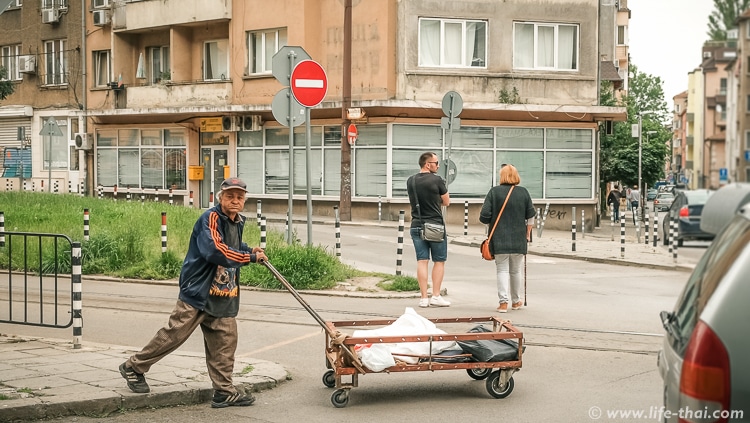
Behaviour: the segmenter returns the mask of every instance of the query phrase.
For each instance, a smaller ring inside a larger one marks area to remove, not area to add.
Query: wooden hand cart
[[[389,372],[431,371],[464,369],[470,377],[476,380],[486,380],[486,389],[493,398],[505,398],[513,391],[514,385],[513,374],[522,367],[523,341],[523,334],[508,321],[493,317],[443,318],[427,319],[438,325],[460,324],[467,325],[489,324],[492,329],[486,332],[464,332],[435,335],[365,337],[354,338],[341,333],[340,328],[367,328],[372,329],[387,326],[393,323],[397,319],[326,322],[299,294],[296,290],[267,260],[264,264],[280,282],[300,303],[322,327],[326,333],[325,352],[327,369],[322,378],[323,384],[330,388],[338,388],[331,394],[331,403],[339,409],[348,405],[350,389],[358,386],[358,375],[369,373],[381,373],[372,371],[362,364],[355,350],[355,346],[367,344],[387,344],[412,342],[427,343],[431,352],[433,342],[486,341],[514,340],[516,344],[512,344],[517,350],[510,361],[477,361],[472,359],[471,354],[460,354],[453,356],[436,355],[412,356],[419,361],[415,364],[400,362],[382,371]],[[468,361],[455,361],[451,359],[464,360]],[[403,357],[407,354],[398,354]]]

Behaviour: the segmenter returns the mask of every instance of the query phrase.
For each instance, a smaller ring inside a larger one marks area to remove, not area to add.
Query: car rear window
[[[745,218],[735,218],[714,241],[697,264],[677,302],[672,317],[672,325],[673,331],[670,335],[670,342],[675,350],[682,356],[695,326],[697,319],[718,283],[729,268],[727,264],[732,262],[750,240],[750,222]]]
[[[689,203],[694,204],[705,204],[705,203],[712,193],[712,191],[704,190],[698,190],[694,191],[685,191],[685,195]]]

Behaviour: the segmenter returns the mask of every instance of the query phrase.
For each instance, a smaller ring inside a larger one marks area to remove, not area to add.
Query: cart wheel
[[[323,383],[326,387],[331,388],[335,387],[336,383],[334,370],[329,370],[327,371],[326,371],[322,378]]]
[[[331,397],[331,401],[333,405],[337,408],[341,408],[346,407],[349,401],[349,393],[347,389],[339,389],[334,391]]]
[[[471,369],[466,369],[467,372],[470,377],[476,380],[481,380],[485,379],[489,376],[492,371],[492,368],[476,369],[478,368],[469,368]]]
[[[493,397],[498,399],[507,397],[513,391],[514,385],[514,381],[512,377],[510,378],[505,386],[500,386],[500,371],[494,371],[486,380],[486,388],[489,394]]]

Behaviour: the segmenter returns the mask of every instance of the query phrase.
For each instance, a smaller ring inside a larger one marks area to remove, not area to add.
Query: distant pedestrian
[[[260,247],[249,248],[242,240],[245,219],[240,213],[245,206],[246,184],[238,178],[230,178],[223,181],[218,197],[220,203],[204,212],[194,225],[188,248],[179,279],[179,297],[167,325],[158,331],[152,340],[119,367],[119,371],[132,391],[138,393],[149,393],[150,389],[144,375],[156,363],[184,343],[199,325],[203,333],[207,368],[214,390],[211,407],[216,408],[251,405],[255,399],[252,395],[240,392],[233,384],[232,377],[238,340],[236,317],[239,309],[239,267],[249,264],[268,260]]]
[[[417,279],[419,284],[421,295],[418,307],[427,307],[431,306],[444,307],[450,306],[451,303],[443,298],[440,293],[445,271],[445,263],[447,259],[447,234],[443,237],[442,241],[428,241],[421,238],[420,233],[423,222],[444,225],[441,206],[450,206],[450,198],[445,181],[437,173],[439,166],[438,156],[432,152],[424,152],[419,159],[420,172],[409,177],[406,183],[411,209],[411,217],[410,234],[415,250],[417,262]],[[428,265],[431,257],[433,262],[432,277],[432,298],[428,298]]]
[[[632,189],[629,191],[628,200],[630,203],[633,214],[633,222],[635,226],[639,206],[640,194],[637,185],[634,185]]]
[[[490,241],[490,252],[495,255],[497,282],[497,288],[499,303],[497,311],[501,313],[507,313],[510,304],[512,310],[520,310],[524,303],[524,282],[523,278],[524,256],[526,255],[533,225],[533,219],[536,213],[529,193],[526,188],[520,186],[520,177],[515,166],[505,163],[501,166],[499,185],[492,187],[486,195],[479,217],[480,222],[492,226],[497,225]]]
[[[614,188],[610,192],[607,199],[607,204],[611,205],[614,219],[615,221],[619,222],[620,218],[619,211],[621,197],[621,193],[619,189],[619,185],[615,184]]]

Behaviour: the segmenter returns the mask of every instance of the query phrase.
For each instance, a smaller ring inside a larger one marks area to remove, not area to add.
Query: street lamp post
[[[638,189],[640,197],[639,199],[639,203],[641,210],[641,215],[643,210],[643,199],[646,198],[643,193],[642,188],[642,116],[645,114],[650,114],[657,113],[654,111],[643,111],[638,114]],[[649,133],[655,132],[657,131],[649,131]]]

